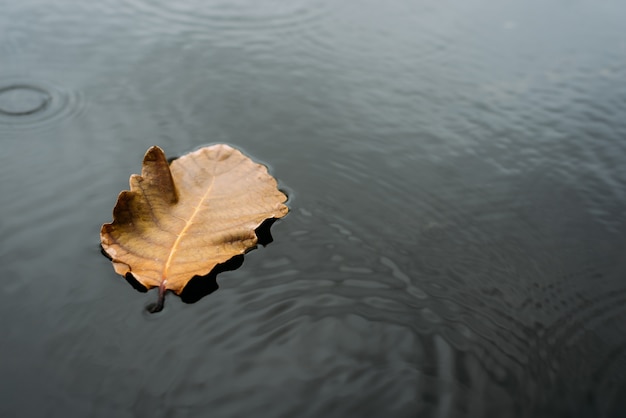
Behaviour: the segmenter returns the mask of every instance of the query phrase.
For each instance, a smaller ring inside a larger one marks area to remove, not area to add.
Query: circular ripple
[[[76,92],[68,91],[50,83],[40,82],[35,82],[28,80],[0,80],[0,130],[36,129],[72,117],[81,111],[83,107],[82,97]]]
[[[201,4],[197,2],[169,2],[163,1],[151,2],[144,0],[122,0],[129,12],[135,17],[138,12],[146,19],[169,24],[168,31],[175,27],[179,29],[204,32],[208,29],[214,29],[238,31],[271,31],[289,27],[303,27],[316,20],[326,11],[327,3],[323,0],[312,6],[302,1],[285,2],[281,0],[274,0],[261,3],[249,0],[240,0],[225,2],[212,2]],[[162,31],[165,27],[159,25]]]
[[[33,114],[44,110],[47,106],[51,99],[50,94],[45,90],[36,86],[25,84],[18,84],[4,87],[0,87],[0,113],[10,116],[21,116]]]

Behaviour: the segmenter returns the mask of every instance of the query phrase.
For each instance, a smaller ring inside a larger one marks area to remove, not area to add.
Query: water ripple
[[[7,116],[21,116],[30,115],[44,110],[52,98],[47,91],[39,87],[27,84],[15,84],[0,88],[0,114]]]
[[[44,129],[53,124],[57,124],[63,120],[75,117],[85,109],[85,103],[80,92],[67,90],[56,84],[44,81],[19,78],[1,78],[0,83],[0,131],[25,130],[33,130]]]
[[[325,15],[327,7],[326,1],[320,1],[313,5],[309,2],[300,0],[287,2],[276,0],[265,2],[258,2],[247,0],[203,2],[186,1],[182,2],[150,2],[143,0],[120,0],[124,2],[121,8],[130,16],[141,15],[143,20],[150,21],[152,25],[151,30],[170,32],[176,31],[191,32],[205,32],[209,30],[217,30],[248,34],[254,32],[258,35],[275,31],[298,30],[318,20]]]

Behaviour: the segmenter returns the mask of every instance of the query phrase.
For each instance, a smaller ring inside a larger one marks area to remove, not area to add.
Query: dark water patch
[[[39,130],[73,117],[83,111],[85,104],[81,94],[75,91],[69,91],[55,84],[38,81],[15,79],[0,79],[0,131]]]

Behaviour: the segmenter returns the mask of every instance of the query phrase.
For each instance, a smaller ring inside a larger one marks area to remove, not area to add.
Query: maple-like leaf
[[[268,172],[265,166],[254,162],[239,151],[225,144],[218,144],[199,149],[168,163],[164,153],[158,146],[152,146],[145,155],[141,175],[130,176],[130,191],[121,191],[113,212],[113,222],[102,225],[100,236],[102,248],[111,259],[116,272],[124,277],[128,272],[146,288],[159,287],[159,303],[162,308],[163,294],[169,289],[179,295],[187,283],[195,276],[206,276],[215,266],[249,250],[257,244],[256,228],[266,219],[283,217],[287,214],[286,197],[277,187],[277,182]]]

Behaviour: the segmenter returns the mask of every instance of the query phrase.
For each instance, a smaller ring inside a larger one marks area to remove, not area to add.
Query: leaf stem
[[[167,280],[163,280],[159,286],[158,295],[158,299],[156,303],[154,304],[149,305],[147,309],[151,313],[155,313],[159,312],[163,309],[164,305],[164,300],[167,289],[166,284],[167,286]]]

